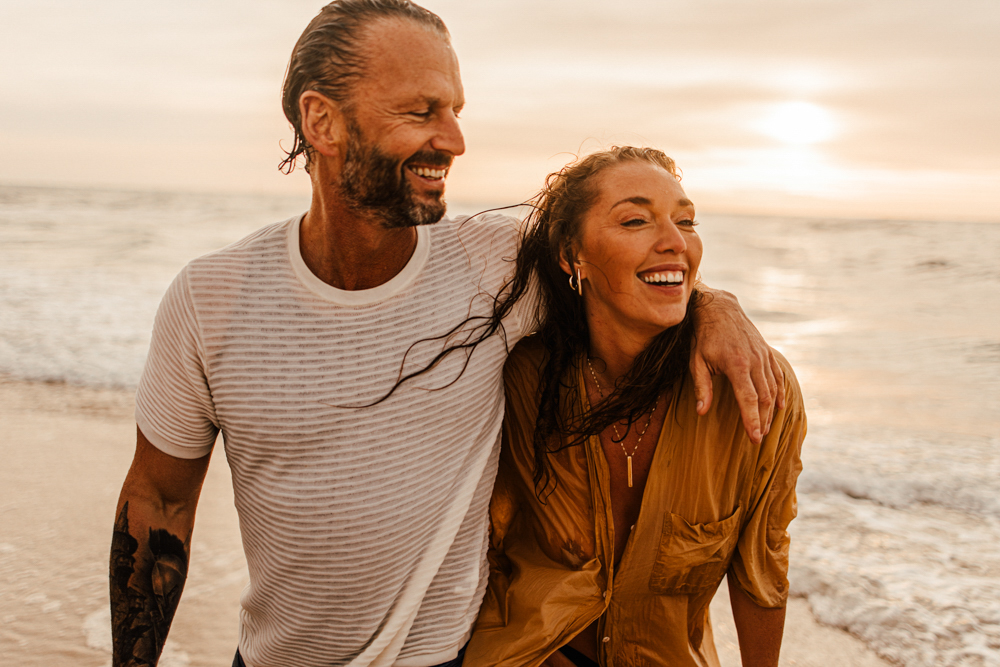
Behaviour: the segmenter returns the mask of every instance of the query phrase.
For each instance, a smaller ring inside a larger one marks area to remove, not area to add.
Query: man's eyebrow
[[[442,98],[424,96],[420,95],[412,99],[403,105],[407,107],[416,105],[425,106],[428,108],[438,108],[443,102]],[[460,112],[465,106],[466,103],[464,98],[459,100],[453,109]]]

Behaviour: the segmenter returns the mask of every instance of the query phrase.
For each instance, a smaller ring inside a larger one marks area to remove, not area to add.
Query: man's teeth
[[[447,173],[447,169],[432,169],[421,167],[408,167],[412,172],[419,176],[430,179],[443,179]]]
[[[646,274],[640,278],[645,282],[652,284],[678,284],[683,282],[683,277],[684,275],[682,271],[666,271],[668,272]]]

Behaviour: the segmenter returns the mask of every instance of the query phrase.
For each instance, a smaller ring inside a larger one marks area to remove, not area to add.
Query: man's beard
[[[364,144],[358,125],[348,121],[348,136],[342,172],[338,190],[342,198],[355,209],[377,219],[387,228],[402,228],[436,223],[442,218],[446,210],[446,204],[441,194],[432,202],[420,202],[404,174],[405,164],[385,154],[374,144]],[[409,158],[406,162],[427,166],[443,168],[449,167],[453,159],[449,154],[433,151],[422,151]]]

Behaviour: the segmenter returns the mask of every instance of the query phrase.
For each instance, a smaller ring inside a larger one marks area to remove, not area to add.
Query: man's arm
[[[785,616],[785,608],[765,608],[758,605],[739,587],[734,576],[727,576],[732,610],[738,638],[743,667],[777,667],[782,639]]]
[[[137,428],[137,445],[134,459],[123,486],[117,508],[110,558],[110,589],[114,667],[155,665],[161,652],[186,579],[195,511],[211,455],[191,460],[170,456],[156,449]]]
[[[784,407],[784,375],[771,349],[741,308],[735,296],[722,290],[714,290],[699,283],[698,288],[705,296],[697,307],[695,319],[695,345],[691,355],[690,368],[694,381],[699,415],[707,414],[713,400],[711,375],[724,374],[729,379],[740,408],[744,426],[753,441],[759,444],[769,430],[776,403],[779,409]]]

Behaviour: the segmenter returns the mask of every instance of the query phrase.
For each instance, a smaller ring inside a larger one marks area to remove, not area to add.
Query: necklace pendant
[[[632,488],[633,484],[632,465],[632,457],[627,455],[627,465],[628,487]]]

